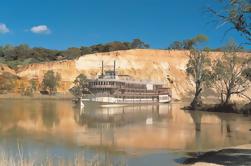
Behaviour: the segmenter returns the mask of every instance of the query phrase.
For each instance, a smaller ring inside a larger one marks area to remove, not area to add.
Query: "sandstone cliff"
[[[190,97],[192,91],[194,86],[192,82],[187,76],[185,71],[186,65],[188,61],[188,51],[169,50],[152,50],[136,49],[134,50],[119,51],[104,53],[99,53],[81,56],[81,57],[75,60],[69,60],[36,64],[27,65],[17,69],[16,74],[20,77],[28,79],[36,78],[41,81],[45,72],[49,70],[53,70],[61,74],[62,78],[62,84],[61,91],[67,91],[72,85],[73,80],[75,79],[78,74],[82,73],[91,78],[95,78],[101,71],[101,61],[103,60],[106,69],[112,68],[113,61],[116,60],[117,67],[116,69],[118,74],[127,74],[131,76],[136,79],[145,80],[150,80],[164,83],[172,88],[173,96],[174,98],[179,99],[186,97]],[[210,58],[215,59],[221,55],[221,53],[213,52],[215,53],[210,53]],[[169,76],[173,83],[167,82],[167,76]]]
[[[4,74],[2,73],[7,73],[14,74],[15,76],[16,72],[10,68],[6,65],[4,64],[0,64],[0,75]]]

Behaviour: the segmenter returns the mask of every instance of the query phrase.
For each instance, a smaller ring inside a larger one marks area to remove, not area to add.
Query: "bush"
[[[15,82],[17,79],[17,77],[16,76],[6,72],[4,72],[0,77],[0,91],[2,91],[1,93],[5,94],[14,89],[15,83]]]
[[[205,111],[213,112],[217,112],[232,113],[238,113],[240,112],[236,105],[237,104],[232,104],[233,103],[229,104],[218,104],[212,107],[206,109],[208,110]]]
[[[42,81],[43,86],[43,90],[45,91],[48,90],[50,95],[52,95],[56,94],[57,90],[57,88],[59,85],[61,79],[61,75],[60,77],[59,73],[55,73],[51,70],[47,71],[44,75],[43,82]]]
[[[24,94],[26,96],[33,96],[33,91],[31,87],[29,87],[25,89]]]

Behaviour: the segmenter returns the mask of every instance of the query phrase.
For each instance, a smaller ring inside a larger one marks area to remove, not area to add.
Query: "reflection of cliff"
[[[60,138],[68,140],[72,143],[81,146],[90,146],[101,147],[106,146],[110,148],[126,149],[130,148],[135,149],[180,149],[187,150],[211,148],[222,146],[230,146],[234,144],[241,144],[251,140],[249,135],[250,122],[243,117],[235,115],[234,117],[229,114],[220,114],[201,112],[193,112],[185,111],[180,109],[184,104],[178,103],[158,105],[151,106],[151,105],[144,106],[112,108],[90,109],[81,111],[72,107],[71,101],[28,101],[30,100],[22,101],[19,100],[13,101],[2,100],[0,103],[0,135],[17,133],[29,134],[33,137],[38,137],[48,140]],[[152,123],[147,123],[148,118],[152,119]]]
[[[99,128],[99,134],[91,130],[87,135],[83,134],[78,135],[79,139],[79,143],[84,144],[95,145],[98,143],[108,146],[114,146],[118,148],[129,148],[152,149],[160,149],[164,148],[173,149],[183,149],[194,143],[195,137],[195,132],[193,120],[189,113],[180,110],[180,105],[160,105],[156,106],[142,106],[142,108],[138,107],[126,107],[116,108],[117,112],[112,108],[107,108],[95,111],[95,113],[91,110],[90,114],[87,109],[80,117],[80,122],[83,118],[88,125],[88,121],[85,119],[91,118],[92,123],[95,122],[95,126]],[[146,118],[153,118],[153,125],[146,125]],[[92,135],[91,138],[86,136]],[[103,112],[108,114],[102,114]]]
[[[88,116],[88,109],[80,118],[86,119],[91,118],[92,122],[92,126],[99,127],[98,131],[93,128],[88,129],[89,133],[80,133],[78,136],[78,144],[86,144],[95,146],[100,145],[119,148],[159,149],[177,149],[202,150],[208,148],[213,148],[221,146],[230,146],[235,143],[245,143],[245,141],[249,140],[248,130],[244,134],[240,140],[238,133],[244,133],[238,129],[240,126],[248,128],[248,123],[237,123],[228,118],[228,115],[225,115],[201,112],[191,112],[180,110],[181,104],[172,104],[171,108],[166,105],[159,105],[159,107],[152,107],[155,109],[144,107],[144,113],[136,112],[140,110],[131,111],[128,107],[124,112],[118,110],[119,114],[102,115],[98,112],[92,110],[92,114]],[[153,116],[153,125],[146,125],[146,118],[148,118]],[[85,121],[87,125],[88,127],[88,121]],[[131,123],[125,123],[129,121]],[[93,125],[94,122],[97,125]]]
[[[189,114],[183,111],[180,111],[180,105],[172,105],[171,107],[167,107],[167,105],[160,105],[159,109],[158,111],[161,117],[161,120],[155,123],[151,126],[142,126],[140,125],[128,128],[118,129],[116,135],[117,137],[116,142],[120,148],[130,147],[146,149],[167,149],[165,148],[172,149],[185,149],[189,145],[193,143],[194,139],[194,127],[193,122]]]
[[[1,107],[0,114],[0,132],[4,133],[8,132],[12,130],[17,130],[24,131],[30,133],[44,134],[45,133],[56,133],[70,135],[76,131],[78,127],[73,118],[74,114],[70,105],[63,102],[49,101],[35,101],[37,100],[31,101],[27,100],[23,101],[9,101],[5,100],[0,102]]]
[[[57,125],[58,124],[60,120],[57,114],[57,111],[53,111],[51,110],[55,110],[56,104],[57,103],[49,102],[48,103],[44,103],[42,107],[41,114],[42,119],[44,126],[46,126],[48,128],[52,128],[52,127]]]
[[[192,119],[193,119],[195,127],[195,136],[196,134],[195,140],[197,143],[195,147],[199,149],[212,148],[218,147],[217,148],[236,145],[246,143],[250,140],[249,137],[251,136],[249,132],[248,131],[248,127],[250,124],[249,120],[241,116],[229,114],[220,113],[200,112],[195,111],[195,112],[191,111],[193,112],[189,112]]]

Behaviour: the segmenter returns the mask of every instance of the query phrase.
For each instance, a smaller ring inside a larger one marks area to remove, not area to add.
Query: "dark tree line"
[[[138,48],[142,49],[149,48],[149,45],[145,43],[139,39],[134,39],[133,41],[129,42],[124,42],[116,41],[104,44],[99,44],[91,46],[83,46],[79,48],[75,47],[72,47],[65,50],[57,50],[42,48],[37,48],[39,47],[32,48],[25,44],[21,44],[17,46],[8,45],[2,46],[0,46],[0,63],[3,63],[8,65],[13,68],[14,68],[20,65],[43,62],[60,60],[73,59],[74,59],[83,55],[102,52],[107,52],[121,50],[137,49]]]

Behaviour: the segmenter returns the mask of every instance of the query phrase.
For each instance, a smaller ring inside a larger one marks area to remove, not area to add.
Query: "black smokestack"
[[[103,79],[104,72],[104,68],[103,59],[102,62],[102,75],[101,73],[102,77]]]
[[[116,75],[116,61],[114,59],[114,79]]]

